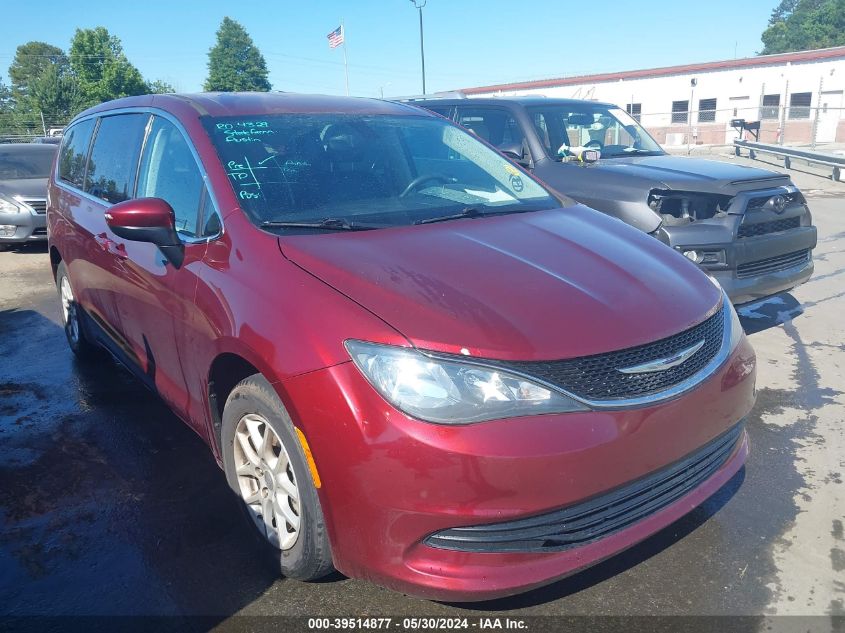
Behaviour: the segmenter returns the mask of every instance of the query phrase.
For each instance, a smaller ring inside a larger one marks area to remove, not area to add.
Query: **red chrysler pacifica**
[[[51,256],[69,345],[80,358],[96,358],[103,347],[147,384],[211,447],[251,526],[285,576],[309,580],[336,570],[435,600],[477,600],[512,594],[559,579],[637,543],[700,504],[741,468],[748,451],[742,420],[754,403],[755,358],[732,307],[716,284],[683,257],[619,221],[553,195],[527,173],[455,124],[412,106],[370,100],[282,94],[229,94],[137,96],[104,104],[80,114],[66,131],[49,187],[48,224]]]

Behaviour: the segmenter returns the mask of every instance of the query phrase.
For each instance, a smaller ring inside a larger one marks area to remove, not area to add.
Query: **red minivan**
[[[742,420],[754,405],[755,356],[723,291],[690,261],[622,222],[553,195],[531,176],[462,128],[413,106],[363,99],[281,94],[229,94],[135,96],[97,106],[78,115],[65,134],[49,187],[48,218],[50,253],[70,348],[82,359],[95,359],[103,347],[153,389],[212,449],[255,532],[286,577],[310,580],[337,569],[410,594],[444,600],[477,600],[512,594],[564,577],[633,545],[684,515],[711,495],[740,469],[749,450]]]

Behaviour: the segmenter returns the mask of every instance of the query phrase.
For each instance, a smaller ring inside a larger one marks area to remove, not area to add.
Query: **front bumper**
[[[690,250],[707,251],[724,251],[725,263],[720,265],[703,265],[701,269],[717,279],[734,304],[746,303],[789,290],[807,281],[813,274],[812,250],[817,244],[816,226],[806,225],[783,232],[741,239],[734,237],[741,218],[727,218],[725,222],[734,222],[735,226],[726,225],[722,231],[694,232],[688,229],[683,232],[667,228],[673,248],[680,252]],[[720,238],[702,242],[701,235]]]
[[[0,244],[18,243],[22,243],[34,241],[42,241],[47,239],[46,222],[46,214],[27,211],[17,213],[0,213],[0,227],[14,227],[11,230],[11,235],[5,235],[6,231],[0,231]]]
[[[457,601],[489,599],[513,594],[562,578],[624,550],[680,518],[719,489],[742,465],[748,452],[746,433],[741,432],[721,466],[685,494],[629,525],[595,541],[561,551],[466,552],[434,547],[425,542],[430,535],[454,528],[514,521],[559,510],[604,494],[678,462],[731,429],[753,407],[755,362],[754,352],[744,338],[723,366],[695,389],[674,400],[638,409],[526,417],[461,426],[436,425],[414,420],[393,409],[372,388],[350,362],[288,380],[277,386],[295,421],[308,438],[322,482],[320,496],[331,541],[335,567],[349,576],[368,579],[400,591],[428,598]]]

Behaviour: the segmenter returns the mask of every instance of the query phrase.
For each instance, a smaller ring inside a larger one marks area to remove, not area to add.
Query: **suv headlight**
[[[18,213],[23,211],[23,208],[10,199],[0,195],[0,213]]]
[[[414,349],[349,340],[344,343],[354,363],[374,388],[392,405],[410,416],[429,422],[444,424],[465,424],[509,417],[589,410],[586,406],[561,393],[526,378],[497,368],[430,357]]]

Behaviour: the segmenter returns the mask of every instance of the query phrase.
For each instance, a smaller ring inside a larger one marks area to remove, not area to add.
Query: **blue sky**
[[[207,72],[207,53],[222,18],[227,15],[243,24],[265,56],[274,90],[344,94],[342,49],[329,50],[326,36],[343,18],[346,26],[351,94],[366,96],[419,94],[420,86],[418,13],[409,0],[323,0],[316,2],[286,0],[240,1],[85,0],[77,1],[52,0],[38,4],[39,19],[34,19],[32,2],[3,2],[0,26],[0,76],[8,84],[8,68],[18,44],[38,39],[67,49],[75,28],[103,26],[122,40],[126,54],[148,79],[164,79],[183,92],[199,91]],[[429,0],[424,10],[427,78],[428,92],[486,84],[752,56],[761,48],[760,35],[777,0],[711,0],[707,2],[649,1],[634,3],[628,1],[582,2],[571,0],[535,0],[528,2],[497,0]]]

